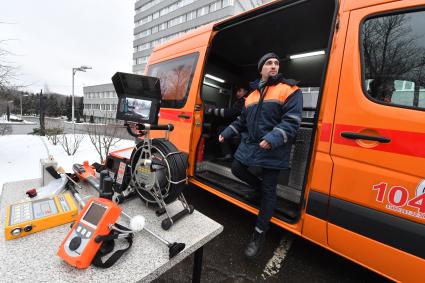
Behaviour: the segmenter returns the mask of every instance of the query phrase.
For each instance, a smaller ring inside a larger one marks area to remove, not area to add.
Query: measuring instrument
[[[70,193],[64,193],[52,197],[16,203],[9,206],[6,213],[5,238],[9,240],[17,238],[53,227],[74,221],[78,214],[78,209],[76,204]]]
[[[78,268],[87,268],[90,264],[101,246],[104,237],[108,236],[110,232],[110,225],[113,225],[117,220],[121,213],[121,208],[116,204],[109,200],[101,198],[91,198],[82,210],[72,228],[62,243],[58,251],[58,255],[69,264]]]

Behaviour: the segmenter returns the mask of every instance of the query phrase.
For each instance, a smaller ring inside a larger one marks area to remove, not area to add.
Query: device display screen
[[[97,226],[97,225],[105,212],[107,208],[93,202],[83,218],[83,220],[95,226]]]
[[[145,99],[139,99],[133,98],[125,97],[120,99],[118,109],[120,115],[123,120],[127,120],[139,122],[148,121],[150,118],[150,116],[152,101]]]
[[[112,78],[113,83],[118,97],[118,102],[116,115],[116,119],[121,120],[139,123],[157,124],[161,98],[160,80],[158,78],[133,74],[117,72]]]

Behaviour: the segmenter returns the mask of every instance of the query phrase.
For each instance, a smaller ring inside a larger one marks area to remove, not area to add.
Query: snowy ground
[[[4,183],[21,180],[39,178],[41,177],[40,160],[48,157],[48,152],[42,140],[44,140],[50,154],[66,172],[72,172],[72,165],[75,163],[81,163],[87,159],[90,164],[94,162],[100,162],[100,158],[88,136],[85,136],[74,156],[68,156],[60,144],[54,145],[45,137],[26,135],[9,135],[7,136],[0,136],[0,194],[1,194]],[[111,150],[132,147],[135,141],[129,140],[122,140]]]
[[[12,120],[16,120],[14,121],[8,121],[6,115],[0,116],[0,124],[36,124],[33,122],[31,122],[24,120],[20,122],[17,121],[21,119],[21,118],[15,115],[11,114],[9,118]]]

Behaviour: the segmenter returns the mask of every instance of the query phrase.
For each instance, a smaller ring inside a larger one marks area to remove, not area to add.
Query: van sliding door
[[[417,275],[422,274],[425,263],[425,168],[425,37],[423,31],[425,23],[425,10],[424,1],[395,1],[394,2],[351,11],[343,61],[331,149],[334,166],[329,204],[329,214],[328,235],[329,245],[335,250],[370,268],[383,273],[397,280],[413,282],[417,280]],[[411,5],[411,9],[400,9],[400,5]]]

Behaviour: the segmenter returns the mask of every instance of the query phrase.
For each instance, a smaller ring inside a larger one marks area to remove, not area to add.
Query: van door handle
[[[180,117],[178,118],[190,119],[190,116],[183,113],[180,114],[176,116]]]
[[[342,132],[341,135],[342,137],[350,139],[360,139],[364,140],[377,141],[381,143],[388,143],[392,140],[386,137],[379,136],[375,136],[360,134],[352,132]]]

